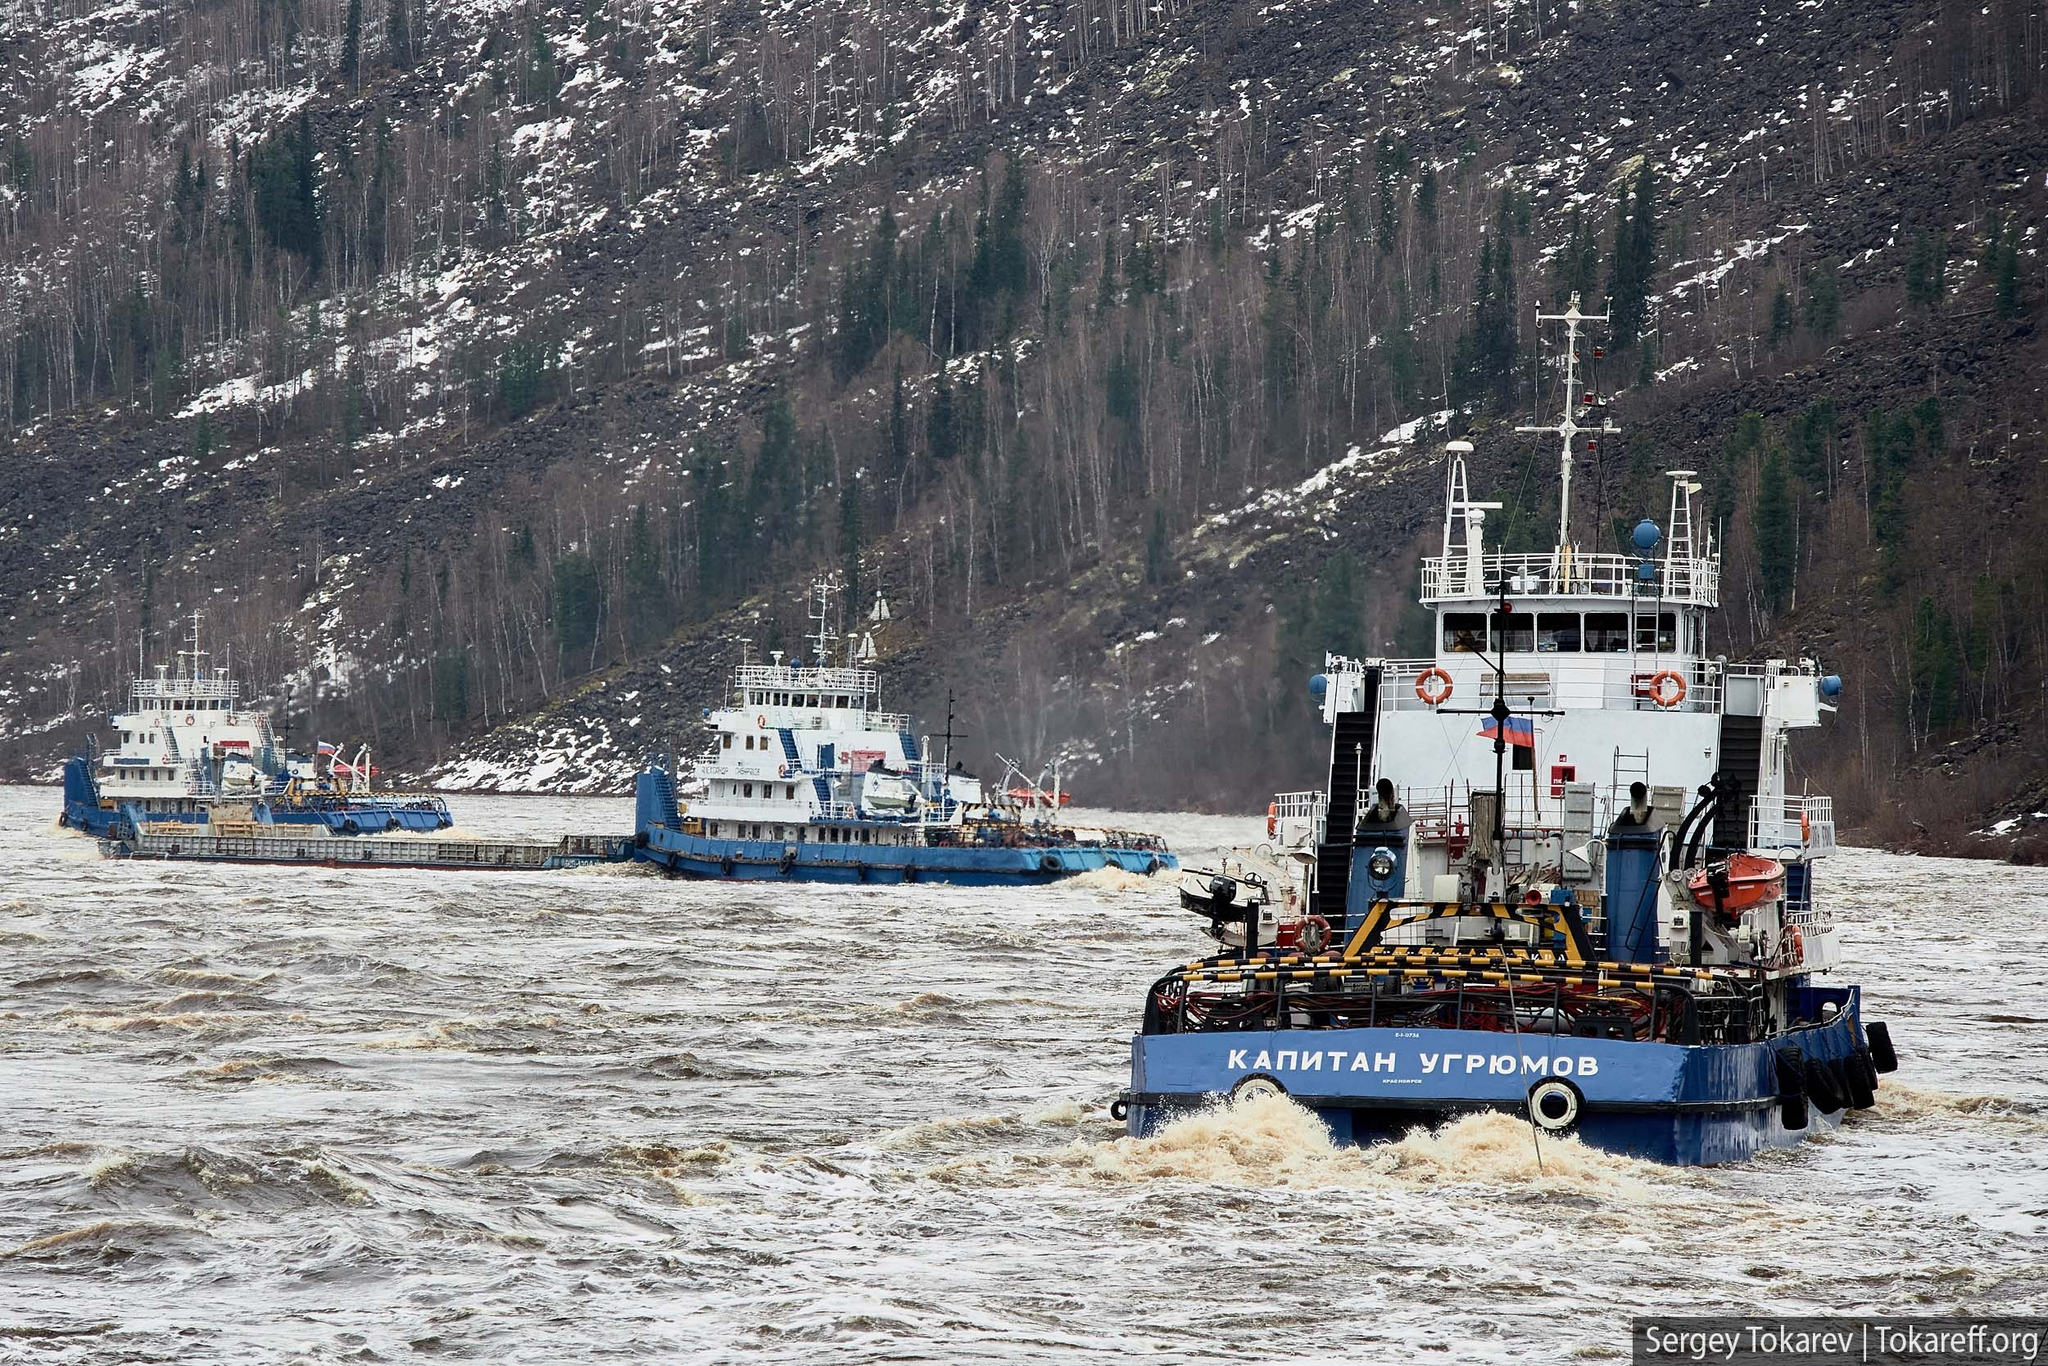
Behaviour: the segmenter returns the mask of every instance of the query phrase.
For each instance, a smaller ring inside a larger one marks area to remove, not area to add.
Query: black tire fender
[[[1806,1087],[1806,1069],[1802,1053],[1797,1047],[1787,1045],[1775,1050],[1776,1085],[1782,1126],[1789,1131],[1804,1130],[1809,1124],[1809,1111]]]
[[[1822,1113],[1831,1113],[1843,1110],[1847,1099],[1834,1065],[1826,1059],[1812,1058],[1807,1060],[1805,1067],[1807,1092],[1815,1108]]]
[[[1874,1066],[1879,1073],[1888,1073],[1896,1071],[1898,1066],[1898,1057],[1887,1023],[1879,1021],[1868,1024],[1865,1031]]]

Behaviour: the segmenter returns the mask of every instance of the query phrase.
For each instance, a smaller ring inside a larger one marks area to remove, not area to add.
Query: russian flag
[[[1506,743],[1512,746],[1535,747],[1533,724],[1529,718],[1511,716],[1506,719]],[[1490,717],[1481,729],[1480,736],[1489,740],[1498,738],[1496,723]]]
[[[320,740],[316,745],[316,753],[322,755],[332,755],[338,753],[338,745]]]

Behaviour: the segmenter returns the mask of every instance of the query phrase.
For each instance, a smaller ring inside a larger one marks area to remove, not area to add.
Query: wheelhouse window
[[[1448,612],[1442,616],[1442,648],[1447,652],[1483,652],[1486,647],[1486,621],[1484,613]]]
[[[1627,613],[1587,613],[1584,617],[1584,650],[1590,653],[1626,653],[1629,647],[1629,622]]]
[[[1575,612],[1544,612],[1537,615],[1536,650],[1541,653],[1577,653],[1581,651],[1582,640],[1579,614]]]
[[[1534,652],[1536,620],[1530,613],[1491,613],[1492,649],[1510,652]]]
[[[1667,612],[1655,615],[1644,613],[1636,616],[1637,646],[1638,651],[1670,652],[1679,649],[1677,613]]]

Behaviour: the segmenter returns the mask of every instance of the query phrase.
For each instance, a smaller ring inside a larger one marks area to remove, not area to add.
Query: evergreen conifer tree
[[[1766,609],[1776,611],[1790,600],[1796,573],[1796,543],[1795,510],[1786,476],[1784,452],[1774,446],[1762,462],[1754,521],[1759,561],[1759,587]]]
[[[339,65],[342,79],[346,87],[352,92],[358,88],[360,68],[362,11],[361,0],[348,0],[345,15],[343,41]]]
[[[1792,296],[1786,285],[1780,281],[1774,292],[1771,305],[1768,335],[1768,347],[1774,351],[1789,333],[1794,323],[1794,313]]]
[[[629,528],[625,560],[625,585],[627,597],[628,631],[634,646],[642,646],[664,635],[668,624],[666,585],[662,575],[660,558],[645,501],[635,504]]]
[[[397,70],[409,69],[414,62],[413,40],[407,0],[389,0],[386,16],[387,57],[390,65]]]
[[[1635,178],[1632,196],[1625,194],[1616,219],[1616,234],[1609,275],[1613,337],[1617,346],[1631,345],[1640,337],[1648,322],[1649,287],[1654,278],[1657,237],[1655,198],[1656,188],[1653,169],[1645,162]]]
[[[865,522],[861,487],[857,475],[849,475],[840,481],[838,535],[841,560],[841,574],[846,602],[850,609],[857,610],[862,600],[860,550],[865,538]]]
[[[1838,329],[1840,314],[1839,279],[1833,267],[1823,264],[1809,271],[1806,284],[1805,321],[1808,328],[1817,338],[1826,339],[1832,337]]]

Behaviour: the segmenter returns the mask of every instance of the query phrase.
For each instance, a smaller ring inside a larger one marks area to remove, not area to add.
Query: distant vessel
[[[433,795],[375,794],[367,747],[345,760],[338,746],[321,742],[313,755],[289,754],[279,745],[265,713],[240,707],[240,689],[227,666],[208,670],[200,643],[200,614],[192,615],[188,649],[179,652],[176,666],[158,664],[150,677],[137,677],[130,687],[129,709],[111,716],[112,741],[64,764],[62,824],[100,838],[131,838],[161,826],[224,834],[270,825],[316,826],[331,834],[435,831],[453,826],[445,801]]]
[[[1578,417],[1599,409],[1577,380],[1582,315],[1575,295],[1559,320],[1567,324],[1564,419],[1541,430],[1563,436],[1560,528],[1549,553],[1487,553],[1482,540],[1488,504],[1468,496],[1464,442],[1450,442],[1442,554],[1423,561],[1421,602],[1434,613],[1439,648],[1425,660],[1330,658],[1309,688],[1332,732],[1325,790],[1279,796],[1251,865],[1280,887],[1271,931],[1237,899],[1242,881],[1183,891],[1230,951],[1167,972],[1149,989],[1118,1114],[1137,1136],[1216,1096],[1284,1092],[1315,1112],[1339,1141],[1365,1141],[1415,1123],[1486,1108],[1525,1114],[1535,1129],[1666,1162],[1716,1163],[1795,1143],[1867,1105],[1897,1058],[1886,1025],[1862,1022],[1860,988],[1818,983],[1841,959],[1834,919],[1814,894],[1815,862],[1835,849],[1831,799],[1791,790],[1785,765],[1791,731],[1819,725],[1841,685],[1811,660],[1733,666],[1709,652],[1705,630],[1718,601],[1721,555],[1695,528],[1692,471],[1674,470],[1668,525],[1638,524],[1631,554],[1583,554],[1570,537],[1573,438],[1589,430]]]
[[[950,757],[950,717],[946,752],[934,760],[908,715],[880,711],[876,670],[830,663],[835,636],[827,629],[833,584],[821,580],[812,589],[813,665],[773,654],[770,664],[743,663],[734,673],[729,704],[705,714],[711,746],[693,767],[703,794],[680,806],[674,776],[657,765],[640,774],[635,788],[637,857],[672,871],[701,877],[880,883],[926,881],[978,885],[1032,885],[1107,866],[1145,874],[1179,866],[1157,835],[1057,824],[1015,803],[990,800],[981,782]],[[851,651],[856,665],[875,658],[871,632]],[[887,601],[878,596],[870,621],[887,620]]]

